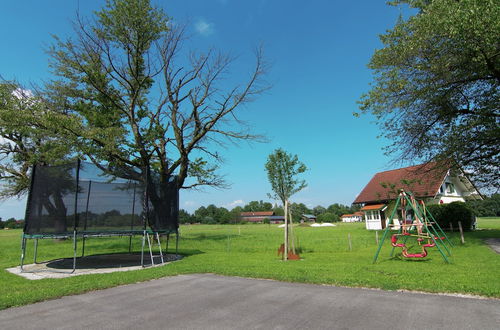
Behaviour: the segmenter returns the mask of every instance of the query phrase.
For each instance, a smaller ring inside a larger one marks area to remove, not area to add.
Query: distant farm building
[[[342,222],[362,222],[364,213],[359,211],[352,214],[345,214],[341,216]]]
[[[303,214],[301,218],[301,221],[304,222],[316,222],[316,217],[315,215],[307,214]]]
[[[364,205],[360,210],[364,212],[366,224],[366,228],[376,230],[384,229],[388,220],[391,215],[386,212],[389,205],[396,197],[401,189],[413,193],[416,198],[424,200],[426,204],[444,204],[456,201],[465,201],[471,199],[482,199],[481,195],[467,176],[464,171],[457,167],[447,166],[435,162],[376,173],[361,192],[353,203]]]
[[[284,223],[284,216],[274,215],[276,214],[272,211],[262,211],[258,212],[241,212],[240,215],[240,220],[255,223],[263,223],[265,219],[269,219],[269,222],[274,224],[279,223]]]

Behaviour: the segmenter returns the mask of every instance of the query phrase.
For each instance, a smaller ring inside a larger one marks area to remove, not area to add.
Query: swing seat
[[[398,238],[397,235],[398,234],[394,234],[393,236],[392,234],[391,241],[391,245],[395,247],[406,247],[406,245],[402,243],[397,243]]]
[[[422,253],[409,254],[406,249],[403,249],[403,251],[402,255],[407,258],[425,258],[427,256],[427,252],[424,247]]]
[[[420,253],[408,253],[406,245],[403,243],[397,243],[398,238],[398,234],[394,234],[391,238],[391,245],[394,247],[401,247],[402,249],[402,253],[403,257],[408,258],[425,258],[427,255],[426,247],[433,247],[436,245],[433,243],[423,244],[422,247],[422,252]],[[421,242],[425,239],[420,238],[416,239],[420,242]]]

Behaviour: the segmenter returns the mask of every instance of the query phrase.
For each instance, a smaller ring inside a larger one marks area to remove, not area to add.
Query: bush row
[[[448,204],[432,205],[428,205],[427,208],[434,218],[443,229],[443,230],[447,230],[450,228],[450,224],[456,231],[458,228],[458,222],[460,221],[464,231],[468,231],[472,229],[475,224],[475,218],[474,214],[472,210],[466,203],[460,202],[453,202]]]

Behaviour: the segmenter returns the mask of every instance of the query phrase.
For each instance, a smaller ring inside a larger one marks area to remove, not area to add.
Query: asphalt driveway
[[[421,329],[500,329],[500,300],[467,298],[451,296],[336,287],[219,276],[208,274],[195,274],[178,276],[118,287],[0,311],[0,329],[225,329]]]

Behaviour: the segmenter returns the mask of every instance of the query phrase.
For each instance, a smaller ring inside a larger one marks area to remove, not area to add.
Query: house
[[[301,218],[301,222],[316,222],[317,217],[315,215],[307,214],[303,214]]]
[[[424,200],[426,204],[437,204],[450,203],[456,201],[465,201],[471,199],[482,199],[481,195],[467,176],[465,172],[456,166],[445,165],[445,163],[429,162],[429,163],[392,170],[376,173],[356,198],[353,204],[364,205],[361,209],[365,214],[366,228],[375,230],[384,229],[391,215],[386,212],[390,203],[396,199],[398,194],[401,189],[412,193],[416,198]]]
[[[240,215],[240,220],[249,222],[258,223],[262,223],[265,219],[269,219],[271,224],[272,223],[279,223],[284,222],[284,217],[282,216],[276,216],[273,211],[260,211],[256,212],[241,212]]]
[[[364,213],[359,211],[352,214],[345,214],[341,216],[342,222],[362,222]]]

